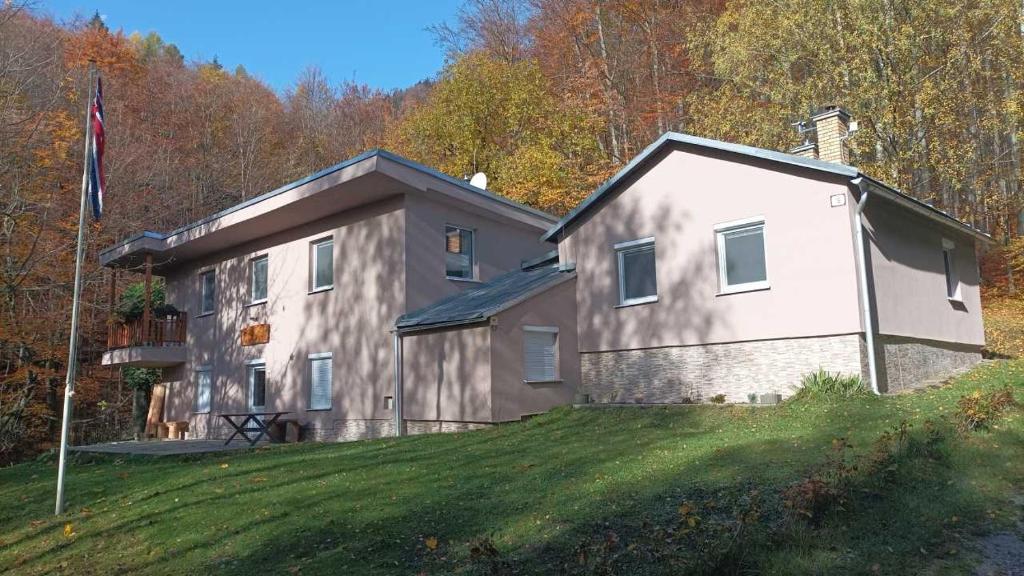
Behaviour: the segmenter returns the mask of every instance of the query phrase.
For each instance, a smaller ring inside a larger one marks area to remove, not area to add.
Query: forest
[[[460,178],[485,171],[495,192],[561,216],[665,131],[676,131],[785,151],[802,142],[793,126],[827,104],[845,106],[861,128],[850,140],[852,163],[866,172],[991,234],[995,241],[984,257],[985,296],[1015,294],[1024,270],[1024,150],[1019,142],[1024,118],[1024,6],[1017,0],[594,0],[466,0],[455,19],[430,28],[447,61],[437,75],[400,90],[385,91],[351,82],[333,84],[316,68],[297,70],[294,83],[280,94],[241,66],[229,71],[216,60],[190,60],[158,34],[108,29],[99,17],[57,23],[33,5],[8,0],[0,5],[0,465],[51,449],[59,431],[68,345],[89,61],[94,61],[103,78],[106,115],[106,210],[101,220],[89,223],[78,384],[72,433],[77,441],[98,441],[129,436],[134,388],[146,385],[100,364],[114,300],[109,293],[109,271],[98,267],[97,251],[143,230],[167,231],[378,146]],[[122,288],[139,279],[121,278]]]

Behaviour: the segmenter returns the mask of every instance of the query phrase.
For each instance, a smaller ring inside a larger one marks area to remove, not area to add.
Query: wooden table
[[[219,417],[224,419],[235,431],[223,444],[228,445],[236,436],[240,435],[251,445],[255,445],[265,434],[274,443],[274,439],[269,436],[269,428],[282,416],[291,412],[264,412],[260,413],[219,414]],[[250,437],[248,432],[259,432],[254,438]]]

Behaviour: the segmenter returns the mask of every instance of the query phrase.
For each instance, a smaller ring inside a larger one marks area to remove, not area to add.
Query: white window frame
[[[213,387],[213,375],[212,366],[208,365],[202,365],[196,367],[194,371],[195,385],[194,414],[208,414],[212,411]],[[200,374],[207,374],[209,377],[208,403],[204,410],[199,407],[200,388]]]
[[[617,243],[613,246],[616,253],[618,285],[619,301],[619,307],[650,303],[658,301],[657,273],[657,251],[654,236]],[[625,298],[624,261],[624,256],[629,253],[642,251],[648,248],[653,249],[655,256],[655,294],[636,298]]]
[[[334,373],[333,366],[333,352],[325,352],[323,353],[313,353],[308,355],[307,362],[307,367],[309,374],[308,383],[307,406],[307,411],[328,411],[332,409],[333,403],[333,377]],[[315,407],[312,405],[313,393],[313,383],[314,379],[313,362],[316,360],[326,360],[331,360],[330,369],[330,376],[328,400],[327,406]]]
[[[944,238],[942,240],[942,248],[944,271],[943,277],[946,295],[949,302],[963,303],[962,290],[962,283],[959,272],[956,265],[956,247],[954,242]],[[955,281],[955,289],[950,285]]]
[[[560,356],[559,349],[560,345],[559,336],[559,328],[550,326],[537,326],[527,325],[523,327],[524,336],[523,347],[523,381],[526,383],[552,383],[561,382],[560,365]],[[552,378],[537,380],[532,380],[528,378],[526,362],[526,347],[525,334],[529,332],[545,333],[554,334],[554,373]]]
[[[312,241],[310,245],[310,293],[314,293],[333,289],[334,285],[333,281],[335,272],[334,267],[334,238],[331,236]],[[331,257],[332,261],[331,272],[331,280],[329,284],[318,286],[316,276],[319,254],[318,248],[326,244],[331,244]]]
[[[255,407],[253,404],[254,388],[255,382],[254,373],[258,368],[262,368],[264,373],[264,403],[262,407],[266,411],[268,384],[267,366],[265,359],[254,359],[246,362],[246,392],[245,407],[246,411]]]
[[[719,285],[719,295],[770,289],[768,250],[768,243],[766,219],[762,216],[757,216],[749,218],[716,224],[714,227],[718,265]],[[725,238],[726,233],[758,227],[761,229],[765,270],[765,280],[731,285],[728,283]]]
[[[470,267],[471,277],[466,277],[449,276],[447,272],[447,265],[445,262],[445,275],[446,279],[455,281],[478,282],[477,250],[476,245],[476,229],[450,223],[446,223],[444,232],[445,240],[445,254],[447,254],[447,239],[448,229],[452,228],[462,232],[467,232],[470,234],[471,242]]]
[[[217,275],[215,269],[208,269],[199,272],[200,289],[199,316],[204,316],[214,314],[216,310],[216,285]],[[212,283],[213,297],[211,300],[211,308],[208,310],[204,308],[206,301],[206,287],[207,289],[206,278],[208,275],[213,278]]]
[[[254,298],[254,292],[256,284],[255,277],[256,263],[262,261],[266,261],[266,276],[265,283],[267,292],[269,295],[269,257],[266,253],[251,258],[249,261],[249,289],[250,305],[257,305],[267,302],[267,296],[258,299]]]

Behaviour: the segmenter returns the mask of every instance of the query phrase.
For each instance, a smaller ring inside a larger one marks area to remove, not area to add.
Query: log
[[[146,437],[155,437],[157,429],[157,424],[162,421],[166,394],[166,386],[163,384],[157,384],[153,386],[147,419],[146,428]]]

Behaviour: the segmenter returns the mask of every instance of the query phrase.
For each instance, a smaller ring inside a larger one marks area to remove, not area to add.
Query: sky
[[[262,79],[281,93],[292,84],[305,67],[320,67],[334,85],[349,80],[387,90],[410,86],[423,79],[434,77],[443,65],[443,53],[426,27],[452,20],[462,0],[341,0],[316,2],[296,0],[282,2],[223,0],[177,0],[173,3],[143,0],[42,0],[35,9],[64,23],[78,16],[89,18],[97,11],[111,30],[123,29],[126,34],[157,32],[166,42],[176,44],[187,60],[216,58],[229,71],[242,64],[249,73]]]

